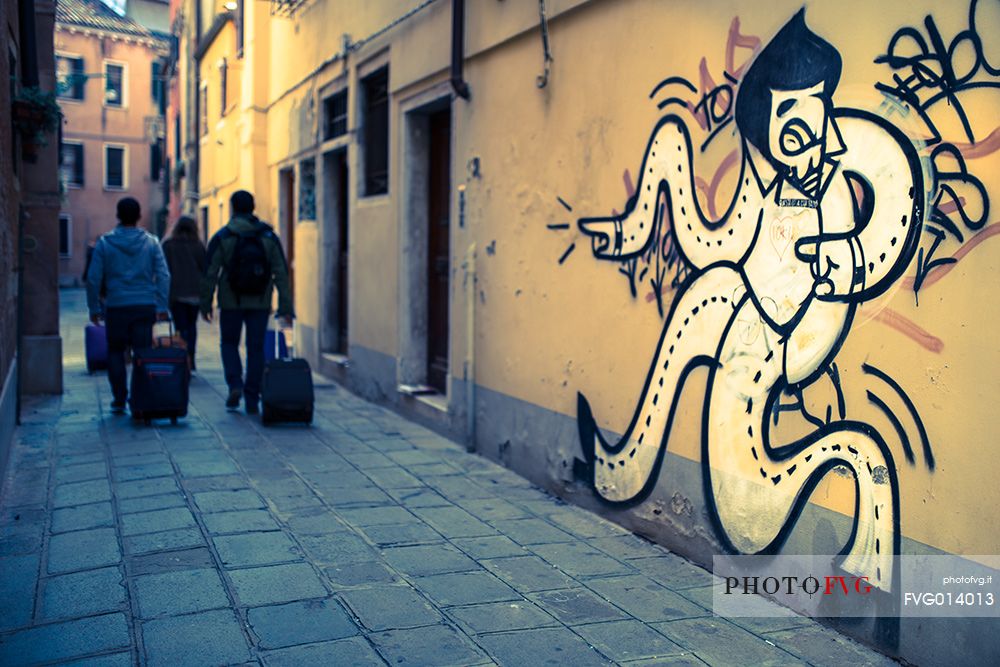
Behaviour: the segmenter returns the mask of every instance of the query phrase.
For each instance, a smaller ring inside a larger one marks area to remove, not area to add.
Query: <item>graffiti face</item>
[[[823,84],[817,84],[809,88],[789,91],[771,90],[771,112],[769,122],[769,150],[774,160],[784,166],[790,179],[794,181],[802,191],[814,198],[818,195],[820,180],[820,167],[823,159],[825,132],[827,123],[826,104],[823,99]]]
[[[873,113],[834,106],[832,96],[840,77],[841,59],[835,48],[810,31],[799,11],[758,55],[739,84],[734,115],[743,140],[738,187],[723,217],[707,219],[696,196],[697,182],[689,127],[678,115],[666,115],[652,131],[633,196],[620,216],[579,219],[580,230],[591,237],[595,257],[622,262],[645,253],[655,235],[669,232],[690,272],[673,299],[637,409],[621,441],[609,443],[601,435],[586,398],[578,396],[578,422],[583,452],[592,469],[594,490],[609,504],[626,505],[644,501],[657,481],[680,392],[692,368],[709,366],[709,380],[703,407],[702,465],[708,506],[723,546],[744,553],[772,553],[780,549],[817,484],[836,468],[849,468],[856,483],[855,528],[841,566],[880,588],[890,590],[899,539],[898,493],[892,456],[880,433],[869,424],[842,418],[809,419],[815,430],[787,443],[772,433],[771,416],[783,410],[783,397],[794,396],[821,377],[838,377],[832,361],[849,332],[857,304],[882,294],[897,282],[916,251],[923,212],[922,172],[913,145],[899,130]]]

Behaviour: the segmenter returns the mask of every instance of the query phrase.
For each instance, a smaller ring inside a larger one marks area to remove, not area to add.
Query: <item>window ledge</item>
[[[430,386],[421,384],[401,384],[397,386],[397,391],[401,394],[412,397],[439,393],[436,389]]]
[[[357,199],[357,205],[360,207],[383,205],[391,201],[390,192],[370,195],[359,195]]]
[[[397,391],[402,395],[407,396],[439,412],[444,413],[448,413],[448,401],[447,396],[441,393],[435,388],[425,385],[420,384],[412,385],[402,384],[397,386]]]
[[[421,395],[414,397],[416,401],[426,405],[434,410],[443,414],[448,414],[448,406],[447,397],[444,395],[436,392],[432,394]]]
[[[332,353],[322,353],[322,358],[326,361],[343,368],[347,368],[351,366],[350,358],[345,355]]]

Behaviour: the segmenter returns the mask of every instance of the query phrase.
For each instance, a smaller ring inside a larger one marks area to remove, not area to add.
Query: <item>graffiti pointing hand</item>
[[[838,300],[853,293],[856,279],[860,275],[856,265],[860,265],[860,253],[855,251],[852,237],[844,235],[820,235],[803,237],[796,242],[796,254],[799,259],[809,264],[814,280],[814,293],[820,300]]]
[[[578,222],[579,229],[585,234],[592,238],[592,250],[595,256],[600,258],[619,257],[621,253],[621,222],[615,218],[581,218]]]

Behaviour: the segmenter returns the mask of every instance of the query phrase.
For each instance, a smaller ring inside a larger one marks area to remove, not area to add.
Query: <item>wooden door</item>
[[[346,151],[340,151],[337,155],[337,199],[336,203],[338,220],[337,222],[338,256],[336,299],[337,337],[336,353],[347,355],[348,351],[348,260],[348,167],[346,157]]]
[[[427,309],[428,319],[427,342],[427,383],[442,393],[446,393],[449,351],[450,238],[450,141],[451,119],[450,109],[431,114],[429,118],[428,213],[428,270]]]
[[[293,295],[295,290],[294,272],[295,244],[294,236],[295,222],[295,174],[294,169],[284,169],[280,173],[281,207],[281,219],[280,226],[282,241],[287,261],[287,266],[289,281]]]

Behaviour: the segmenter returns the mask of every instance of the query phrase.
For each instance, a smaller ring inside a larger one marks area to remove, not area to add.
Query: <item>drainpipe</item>
[[[463,77],[464,49],[464,15],[465,5],[464,0],[452,0],[452,34],[451,73],[450,82],[456,95],[468,101],[470,97],[470,89]]]
[[[164,211],[163,222],[163,227],[161,233],[161,238],[166,235],[166,231],[170,224],[170,178],[171,164],[167,152],[167,142],[164,138],[161,150],[161,163],[160,167],[161,171],[162,187],[162,198],[163,196],[162,209]],[[164,116],[164,123],[167,124],[166,116]]]
[[[193,215],[201,225],[200,202],[200,158],[201,128],[201,93],[200,62],[191,58],[191,63],[198,68],[194,75],[193,108],[193,126],[189,123],[189,130],[193,136],[191,158],[186,165],[185,174],[186,180],[184,196],[186,200],[192,191],[196,194]],[[207,227],[204,232],[208,233]]]
[[[477,286],[476,261],[476,244],[474,242],[467,247],[465,266],[466,264],[466,358],[465,362],[466,416],[466,449],[470,452],[476,451],[476,406],[475,402],[476,380],[474,361],[475,357],[475,313]]]

